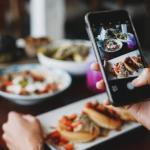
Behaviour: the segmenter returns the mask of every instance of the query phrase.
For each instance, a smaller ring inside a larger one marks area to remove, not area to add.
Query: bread
[[[108,108],[104,106],[106,105],[101,105],[97,104],[99,105],[92,107],[86,107],[86,105],[83,109],[83,112],[87,114],[91,120],[92,120],[100,127],[106,128],[109,129],[118,129],[121,125],[121,121],[119,116],[115,111],[114,112],[112,108]]]
[[[131,115],[129,111],[122,107],[115,107],[111,105],[105,107],[111,108],[117,113],[120,115],[120,119],[126,121],[136,121],[136,119]]]
[[[143,65],[141,61],[141,57],[133,56],[131,58],[136,65],[141,68],[143,67]]]
[[[132,73],[136,71],[137,71],[138,67],[136,65],[130,57],[126,57],[124,61],[124,65],[126,68],[128,70]]]
[[[124,63],[120,62],[116,62],[118,63],[114,64],[114,71],[117,76],[122,77],[127,77],[129,73],[129,71],[125,68]]]
[[[57,129],[62,137],[69,141],[70,142],[77,143],[81,143],[88,142],[93,140],[100,134],[100,130],[99,127],[92,122],[87,115],[85,115],[81,117],[84,117],[84,119],[88,120],[88,122],[84,122],[83,124],[83,118],[81,119],[77,120],[79,121],[80,120],[82,124],[82,125],[86,126],[84,125],[88,126],[90,125],[92,126],[88,129],[90,130],[85,130],[87,129],[83,130],[83,128],[81,131],[81,125],[78,129],[80,128],[80,130],[77,131],[73,130],[67,130],[66,128],[66,124],[63,123],[62,120],[59,120],[57,125]],[[72,124],[74,123],[74,125],[77,121],[73,121]]]

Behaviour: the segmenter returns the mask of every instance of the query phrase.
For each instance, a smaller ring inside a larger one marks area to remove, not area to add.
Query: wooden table
[[[31,106],[21,106],[13,103],[3,98],[0,98],[0,127],[7,120],[7,115],[9,111],[17,111],[23,113],[29,113],[36,116],[40,114],[54,109],[71,103],[94,95],[97,94],[89,90],[86,86],[86,78],[85,76],[81,76],[79,77],[73,77],[73,81],[72,84],[69,89],[58,95],[39,104]],[[135,129],[118,137],[112,139],[96,146],[96,147],[90,149],[98,150],[100,149],[103,150],[110,150],[108,149],[117,150],[149,150],[150,148],[150,132],[146,129],[143,127],[139,127],[141,128]],[[4,142],[1,137],[2,133],[2,129],[0,128],[0,150],[8,150],[5,146]]]

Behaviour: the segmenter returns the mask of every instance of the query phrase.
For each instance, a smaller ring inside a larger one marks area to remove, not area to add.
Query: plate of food
[[[63,69],[73,75],[83,75],[86,73],[86,69],[88,64],[90,61],[91,52],[90,54],[91,45],[90,41],[84,40],[77,40],[63,39],[65,40],[60,40],[54,41],[47,45],[38,49],[38,53],[37,56],[40,63],[48,67],[52,67],[54,66],[58,68]]]
[[[132,40],[134,37],[134,35],[130,33],[117,33],[116,36],[116,38],[122,42],[127,43],[125,42],[131,41],[132,41]]]
[[[40,102],[44,99],[49,98],[53,96],[58,94],[66,89],[70,86],[72,79],[71,81],[71,76],[66,72],[62,70],[58,69],[50,69],[46,67],[39,64],[24,64],[22,65],[13,65],[5,69],[1,70],[0,71],[0,95],[5,98],[19,104],[29,105],[30,104],[34,104]]]
[[[102,104],[103,100],[107,97],[107,93],[103,93],[90,97],[57,109],[49,112],[47,112],[38,116],[37,117],[41,123],[45,134],[45,141],[51,148],[51,146],[58,150],[62,150],[66,149],[73,150],[84,150],[96,145],[104,142],[110,139],[127,132],[140,126],[141,126],[127,110],[119,107],[107,106]]]
[[[108,77],[109,80],[121,78],[124,78],[137,76],[142,72],[143,68],[144,67],[138,50],[136,50],[134,51],[121,56],[108,61],[107,61]]]
[[[116,39],[107,39],[108,40],[104,40],[102,43],[102,47],[101,45],[102,50],[105,50],[103,51],[111,53],[119,51],[122,47],[123,46],[122,42]]]

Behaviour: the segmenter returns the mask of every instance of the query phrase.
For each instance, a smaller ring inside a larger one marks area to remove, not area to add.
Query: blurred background
[[[36,38],[43,37],[48,37],[53,40],[64,39],[64,38],[71,39],[88,39],[87,32],[86,34],[85,28],[84,17],[87,12],[92,11],[112,10],[121,9],[125,9],[131,14],[142,48],[148,58],[150,47],[150,37],[149,39],[150,33],[150,1],[146,0],[54,0],[0,0],[0,29],[1,35],[7,33],[12,36],[16,40],[21,38],[25,38],[29,36]],[[19,48],[23,48],[21,41],[18,41]],[[24,53],[19,54],[19,59],[22,54],[24,57]],[[0,61],[1,63],[6,61]]]

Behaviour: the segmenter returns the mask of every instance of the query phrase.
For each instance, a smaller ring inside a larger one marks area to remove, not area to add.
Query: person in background
[[[44,138],[41,126],[39,122],[34,116],[30,115],[26,115],[20,114],[16,112],[10,112],[8,115],[8,119],[6,123],[2,127],[4,132],[3,134],[3,138],[6,143],[7,147],[11,150],[45,150],[44,145]],[[150,120],[149,122],[150,114],[150,101],[143,101],[145,102],[140,102],[135,104],[129,105],[124,107],[129,110],[134,117],[144,126],[148,129],[150,130]],[[137,78],[132,81],[133,86],[136,87],[142,86],[148,84],[150,84],[150,68],[147,68],[143,70],[143,71]],[[103,89],[105,88],[104,81],[102,80],[96,83],[96,85],[98,89]],[[96,71],[100,71],[100,67],[99,67],[98,63],[93,63],[91,66],[92,70]],[[110,103],[108,99],[103,102],[108,105],[110,104]]]

